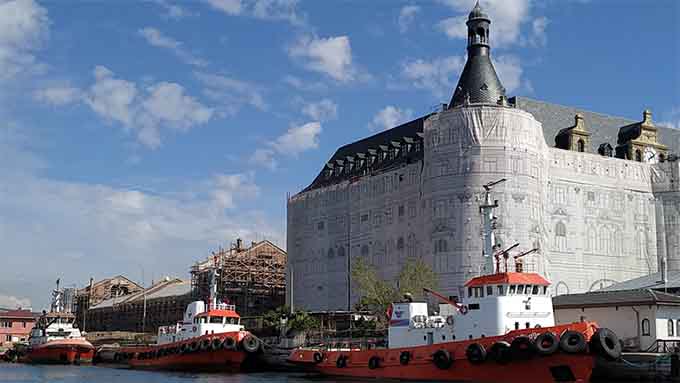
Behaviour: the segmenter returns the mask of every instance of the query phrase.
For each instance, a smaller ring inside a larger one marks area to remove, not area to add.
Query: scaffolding
[[[212,270],[220,264],[222,269],[218,271],[218,299],[236,305],[237,309],[242,316],[249,316],[258,315],[283,305],[285,301],[285,286],[286,252],[268,241],[255,242],[248,248],[244,248],[241,240],[237,239],[228,250],[221,248],[216,251],[205,261],[196,263],[191,269],[192,293],[195,299],[208,300]]]

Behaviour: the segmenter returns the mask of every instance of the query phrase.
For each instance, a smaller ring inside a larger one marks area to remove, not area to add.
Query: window
[[[504,287],[503,285],[498,285],[497,287],[499,297],[500,296],[504,295]]]
[[[676,332],[677,336],[680,336],[680,319],[676,320]]]
[[[531,328],[530,322],[526,322],[525,325],[525,326],[527,329]]]
[[[6,321],[2,322],[2,327],[6,328],[10,328],[12,327],[12,323],[9,321]]]
[[[472,292],[473,290],[471,286],[469,289],[468,287],[468,297],[472,297],[473,293]]]
[[[519,330],[520,326],[519,322],[515,322],[515,325],[514,323],[515,330]]]
[[[474,304],[469,304],[468,307],[470,310],[478,310],[480,309],[480,305],[477,303],[472,303]]]
[[[516,285],[511,285],[509,291],[509,295],[514,295],[516,291]]]
[[[674,330],[675,328],[674,323],[672,319],[669,319],[667,324],[668,328],[667,330],[668,334],[666,334],[670,337],[674,336]]]
[[[642,154],[641,150],[636,150],[635,153],[635,161],[642,162]]]
[[[403,217],[405,212],[405,209],[404,205],[400,205],[398,208],[398,215],[399,217]]]
[[[27,323],[24,321],[22,323],[22,327],[25,328],[26,328]]]
[[[487,293],[486,291],[487,296],[489,296],[493,295],[493,287],[491,286],[487,286]]]
[[[209,323],[218,324],[222,324],[223,320],[223,317],[219,316],[211,316],[209,322]]]
[[[12,341],[12,337],[11,335],[7,335],[6,334],[5,339],[7,342],[11,342]]]
[[[404,239],[403,237],[399,237],[397,241],[397,249],[399,250],[403,250],[404,248]]]
[[[585,144],[583,140],[581,139],[579,139],[577,143],[578,148],[578,152],[585,152]]]
[[[645,336],[649,336],[650,334],[650,323],[649,319],[646,318],[642,320],[641,325],[642,335]]]
[[[361,215],[361,222],[367,222],[368,220],[368,216],[369,218],[368,214],[365,214]]]
[[[518,285],[517,288],[517,294],[524,294],[524,285]]]
[[[539,294],[539,286],[533,286],[532,294],[535,295]]]
[[[324,221],[319,221],[317,225],[318,230],[320,230],[320,231],[324,229]]]

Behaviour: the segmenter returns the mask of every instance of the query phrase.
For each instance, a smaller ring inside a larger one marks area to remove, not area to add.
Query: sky
[[[91,277],[99,279],[122,274],[146,285],[167,275],[188,278],[189,265],[241,237],[247,241],[268,239],[285,248],[286,198],[308,185],[337,147],[426,114],[449,100],[465,61],[465,19],[475,0],[332,0],[184,0],[68,1],[0,0],[0,307],[47,307],[55,279],[61,278],[62,285],[84,287]],[[481,0],[481,5],[491,16],[492,57],[509,96],[518,95],[638,120],[649,107],[658,123],[680,128],[680,3],[672,0]]]

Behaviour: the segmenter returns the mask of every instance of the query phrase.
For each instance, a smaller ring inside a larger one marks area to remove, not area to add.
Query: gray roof
[[[629,306],[640,305],[680,305],[680,297],[675,295],[660,292],[649,289],[639,289],[637,290],[599,291],[589,293],[560,295],[553,297],[553,308],[558,309],[592,307]]]
[[[614,147],[617,142],[620,128],[640,122],[624,118],[612,116],[576,108],[554,104],[518,96],[510,99],[510,103],[523,110],[532,114],[536,120],[542,123],[545,138],[548,146],[554,146],[554,140],[560,130],[572,126],[574,122],[574,117],[577,113],[583,115],[586,128],[591,134],[592,151],[595,152],[598,146],[605,142],[609,143]],[[657,125],[660,143],[667,145],[670,152],[680,153],[680,129],[673,129]],[[642,121],[642,111],[640,111],[640,121]]]
[[[662,278],[660,272],[658,272],[622,282],[614,284],[598,291],[632,290],[630,289],[647,289],[649,288],[658,290],[669,289],[675,289],[680,288],[680,271],[667,271],[667,279],[665,283],[661,282]]]
[[[170,296],[177,296],[187,294],[192,290],[189,282],[178,279],[171,279],[169,280],[163,280],[144,290],[135,293],[113,298],[107,299],[90,308],[93,309],[97,309],[109,307],[122,304],[138,302],[144,299],[145,293],[147,301]]]

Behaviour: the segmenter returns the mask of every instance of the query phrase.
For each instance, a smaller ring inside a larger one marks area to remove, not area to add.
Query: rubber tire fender
[[[213,338],[210,343],[210,349],[213,350],[218,350],[220,349],[222,345],[222,341],[221,339],[216,337],[217,338]]]
[[[559,348],[559,339],[554,333],[550,332],[545,332],[537,336],[535,340],[535,345],[537,353],[545,356],[550,355],[556,352]]]
[[[225,337],[222,343],[222,348],[226,350],[234,350],[236,347],[236,342],[234,338],[228,336],[226,337]]]
[[[189,350],[190,352],[194,352],[198,350],[199,349],[199,345],[198,342],[195,341],[190,343]]]
[[[466,349],[466,356],[469,362],[473,364],[481,364],[485,362],[487,355],[486,348],[485,350],[484,346],[478,343],[473,343],[468,345]]]
[[[347,365],[347,356],[345,355],[339,355],[336,361],[336,367],[339,368],[345,368]]]
[[[509,343],[505,341],[500,341],[493,344],[489,351],[488,356],[492,359],[497,363],[503,365],[509,363],[512,359],[512,355],[510,351],[510,347],[511,347]]]
[[[410,361],[411,357],[411,353],[408,351],[402,351],[400,354],[399,360],[401,365],[408,365]]]
[[[313,360],[315,364],[321,363],[323,360],[323,354],[320,352],[314,352],[313,356]]]
[[[518,336],[512,340],[511,345],[511,351],[514,359],[519,360],[526,360],[530,359],[534,357],[536,353],[536,347],[534,341],[530,338],[526,336]]]
[[[199,347],[201,351],[207,351],[209,348],[211,343],[210,339],[206,338],[205,338],[200,341]]]
[[[180,353],[183,354],[187,353],[189,349],[189,345],[186,343],[182,343],[180,347]]]
[[[590,339],[591,350],[611,361],[616,360],[621,356],[622,348],[617,335],[612,331],[606,328],[599,328]]]
[[[254,353],[260,350],[261,344],[260,340],[252,335],[253,334],[248,334],[242,339],[241,344],[242,348],[247,352],[250,353]]]
[[[559,344],[561,350],[567,353],[574,354],[581,353],[586,351],[587,345],[585,337],[581,332],[569,330],[561,335]]]
[[[381,363],[381,359],[379,356],[375,355],[371,357],[368,362],[368,366],[371,370],[379,368]]]
[[[433,361],[436,367],[442,370],[449,369],[453,363],[453,359],[452,359],[450,354],[447,350],[441,349],[438,350],[432,355]]]

